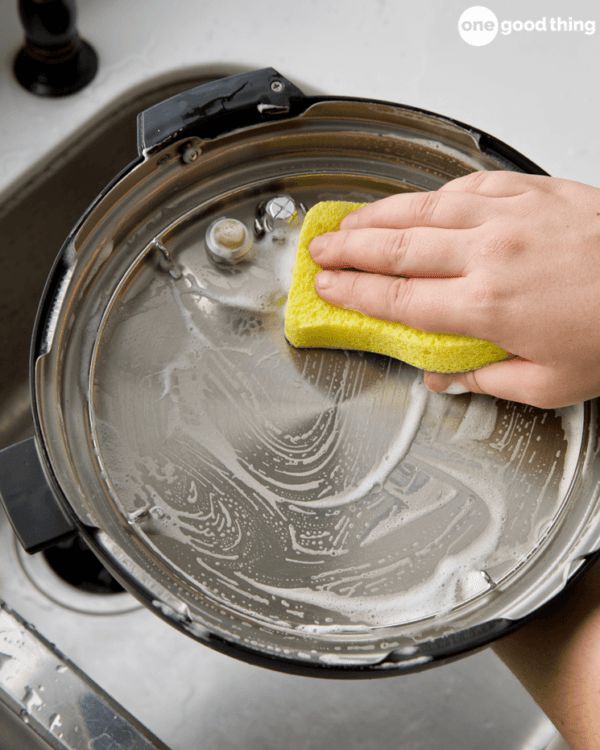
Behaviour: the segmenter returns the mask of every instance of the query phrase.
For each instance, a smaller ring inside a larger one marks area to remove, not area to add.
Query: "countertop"
[[[597,127],[600,111],[597,84],[600,34],[533,32],[499,35],[489,46],[471,47],[461,39],[457,30],[458,17],[469,3],[460,1],[406,3],[395,0],[346,1],[306,0],[302,2],[219,0],[101,0],[78,0],[80,33],[96,47],[100,57],[99,74],[87,89],[73,96],[54,100],[42,100],[21,89],[12,76],[12,60],[22,40],[16,0],[3,0],[0,12],[0,126],[0,199],[21,184],[38,165],[49,162],[57,151],[118,98],[125,98],[150,79],[165,80],[183,69],[214,74],[271,66],[308,90],[392,100],[429,109],[469,123],[506,141],[552,174],[597,184],[600,150]],[[543,15],[595,19],[599,11],[594,0],[580,0],[567,4],[553,0],[504,1],[493,6],[499,19],[537,19]]]

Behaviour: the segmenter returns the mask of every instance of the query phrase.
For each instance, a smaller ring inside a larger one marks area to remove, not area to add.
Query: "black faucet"
[[[25,43],[14,60],[14,71],[17,79],[24,88],[37,95],[51,97],[65,96],[79,91],[93,79],[97,71],[98,57],[92,46],[80,37],[76,27],[76,13],[75,0],[19,0],[19,13],[25,32]]]

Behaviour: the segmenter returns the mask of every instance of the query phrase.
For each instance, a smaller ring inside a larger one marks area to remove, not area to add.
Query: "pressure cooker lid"
[[[400,190],[431,189],[473,169],[518,168],[499,156],[483,152],[476,136],[444,120],[399,107],[340,101],[317,103],[301,116],[237,131],[214,139],[177,142],[147,157],[108,191],[70,241],[57,270],[36,367],[36,404],[45,449],[62,493],[95,542],[157,611],[203,641],[218,640],[291,661],[338,666],[415,667],[452,649],[452,640],[500,631],[554,595],[597,543],[596,409],[592,401],[552,412],[478,395],[447,396],[426,391],[420,371],[382,355],[341,350],[293,349],[283,335],[284,311],[299,230],[305,209],[323,199],[369,201]],[[191,147],[198,158],[181,158]]]

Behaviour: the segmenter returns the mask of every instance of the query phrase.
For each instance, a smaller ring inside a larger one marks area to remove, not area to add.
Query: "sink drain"
[[[34,555],[28,555],[15,540],[15,548],[18,560],[25,574],[34,587],[47,598],[62,607],[82,613],[104,615],[125,613],[142,607],[137,600],[124,590],[103,566],[81,538],[75,537]]]
[[[111,595],[125,591],[123,587],[115,580],[79,536],[57,544],[41,552],[50,567],[59,578],[79,590],[94,594],[106,594]]]

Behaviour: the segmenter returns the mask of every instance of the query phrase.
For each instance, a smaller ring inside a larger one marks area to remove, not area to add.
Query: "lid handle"
[[[0,451],[0,501],[4,506],[8,517],[21,544],[28,553],[36,552],[74,534],[77,530],[75,525],[58,501],[47,480],[35,444],[35,439],[32,437]]]
[[[303,92],[271,67],[218,79],[187,90],[149,108],[138,115],[137,122],[138,151],[142,156],[149,151],[153,151],[173,141],[189,136],[197,136],[203,138],[214,138],[232,130],[252,125],[278,117],[291,115],[300,109],[296,105],[305,98]]]

